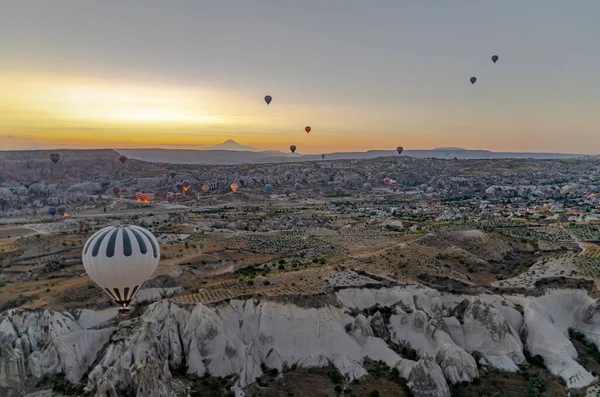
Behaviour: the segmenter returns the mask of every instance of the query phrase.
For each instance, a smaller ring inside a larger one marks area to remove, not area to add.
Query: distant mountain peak
[[[231,139],[227,139],[225,142],[212,146],[206,147],[199,149],[204,151],[209,150],[218,150],[241,151],[248,151],[257,152],[261,150],[253,148],[249,146],[242,145],[238,143]]]

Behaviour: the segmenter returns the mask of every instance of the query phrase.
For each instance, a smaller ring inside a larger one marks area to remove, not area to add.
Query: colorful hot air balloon
[[[64,206],[60,206],[56,208],[57,213],[61,216],[64,216],[67,211],[67,208]]]
[[[173,202],[175,198],[173,193],[172,192],[168,192],[166,195],[166,199],[168,203],[172,203]]]
[[[305,130],[307,134],[311,132],[311,128],[310,126],[307,126],[306,125]]]
[[[269,95],[266,95],[264,99],[268,106],[271,103],[272,99],[273,98]]]
[[[205,193],[207,193],[209,190],[209,186],[207,185],[203,185],[202,187],[202,191]]]
[[[120,188],[118,187],[113,187],[113,189],[112,190],[116,197],[119,197],[120,193]]]
[[[291,189],[287,188],[284,189],[284,193],[287,197],[288,196],[291,194]]]
[[[119,160],[122,164],[126,164],[125,163],[128,159],[129,158],[123,155],[122,154],[119,158]]]
[[[142,201],[143,197],[143,193],[141,192],[137,192],[135,196],[135,197],[138,202]]]
[[[288,171],[285,172],[285,175],[287,179],[290,179],[292,175],[292,172],[288,170]]]
[[[398,146],[397,149],[398,154],[399,154],[400,156],[403,151],[403,147],[402,146]]]
[[[296,183],[294,186],[296,190],[300,190],[301,189],[301,185],[300,183]]]
[[[311,171],[310,170],[309,168],[305,168],[303,171],[305,175],[306,176],[308,177],[309,176]]]
[[[237,192],[236,191],[238,187],[239,186],[235,183],[232,183],[230,186],[230,187],[233,192]]]
[[[293,154],[296,150],[296,146],[295,145],[291,145],[290,148],[290,150]]]
[[[183,194],[181,192],[177,192],[176,194],[175,192],[175,199],[177,200],[181,200],[183,198]]]
[[[300,184],[302,183],[302,179],[299,179],[299,178],[295,180],[295,183]]]
[[[147,230],[138,226],[130,225],[112,226],[101,229],[89,238],[83,248],[82,259],[84,268],[89,276],[103,291],[107,292],[114,302],[121,306],[125,311],[136,294],[155,271],[160,259],[160,246],[153,234]]]
[[[388,185],[390,182],[391,181],[390,178],[387,177],[383,179],[384,183],[384,184]]]
[[[269,192],[272,190],[272,185],[270,184],[266,184],[265,187],[266,191]]]
[[[188,180],[184,180],[182,184],[182,188],[185,193],[189,188],[190,186],[190,181]]]
[[[143,193],[142,196],[142,200],[143,202],[147,202],[149,201],[149,197],[147,193]]]
[[[471,76],[470,81],[473,85],[477,80],[477,78],[475,77],[472,77]]]
[[[49,207],[48,211],[49,215],[53,216],[57,213],[57,209],[54,207]]]
[[[49,156],[50,159],[55,165],[58,161],[59,163],[60,157],[61,157],[59,153],[51,153]]]
[[[498,55],[493,55],[491,58],[491,60],[494,62],[492,63],[496,63],[497,62],[499,58]]]

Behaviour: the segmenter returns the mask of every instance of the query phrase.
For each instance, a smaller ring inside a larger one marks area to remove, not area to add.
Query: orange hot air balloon
[[[142,201],[147,202],[148,202],[148,194],[144,193],[143,195],[142,193]]]
[[[230,187],[233,192],[237,192],[236,191],[238,187],[239,186],[235,183],[232,183],[230,186]]]
[[[202,187],[202,191],[205,193],[207,193],[209,190],[209,186],[207,185],[203,185]]]
[[[137,201],[140,202],[138,201],[142,201],[143,197],[143,193],[139,192],[137,192],[135,196]]]
[[[311,129],[311,128],[310,126],[306,126],[305,129],[305,130],[307,134],[310,133]]]

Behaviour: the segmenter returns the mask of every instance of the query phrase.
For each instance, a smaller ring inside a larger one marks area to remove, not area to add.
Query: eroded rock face
[[[305,367],[333,365],[349,380],[365,376],[364,359],[381,360],[408,379],[416,396],[449,396],[447,384],[474,380],[478,375],[475,354],[482,363],[511,370],[524,359],[519,332],[523,333],[528,351],[543,356],[550,371],[561,376],[573,387],[583,387],[595,379],[576,362],[577,354],[566,335],[571,326],[593,339],[600,331],[600,322],[596,320],[597,304],[582,291],[553,291],[539,298],[515,298],[524,308],[524,317],[502,297],[487,295],[468,297],[441,295],[434,290],[419,285],[386,289],[347,289],[338,291],[337,298],[346,307],[340,307],[331,296],[331,305],[322,304],[317,308],[263,300],[235,300],[212,307],[200,304],[182,306],[166,301],[151,304],[141,318],[117,322],[109,312],[78,311],[75,315],[45,310],[12,310],[0,316],[0,395],[20,396],[43,377],[63,373],[71,383],[85,383],[86,390],[93,395],[105,397],[133,393],[149,397],[185,395],[187,384],[174,374],[236,376],[235,394],[242,397],[243,389],[262,375],[261,364],[281,370],[294,364]],[[421,359],[417,362],[402,358],[396,351],[398,347],[408,343],[419,352]],[[350,315],[348,308],[374,314],[368,318],[363,314]]]
[[[442,370],[429,355],[424,355],[417,363],[412,370],[409,377],[409,386],[415,397],[451,397],[450,391]]]

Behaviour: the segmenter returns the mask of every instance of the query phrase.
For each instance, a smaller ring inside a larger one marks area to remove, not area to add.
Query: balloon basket
[[[132,310],[128,307],[123,307],[122,309],[121,307],[118,311],[119,314],[126,314],[130,312]]]

